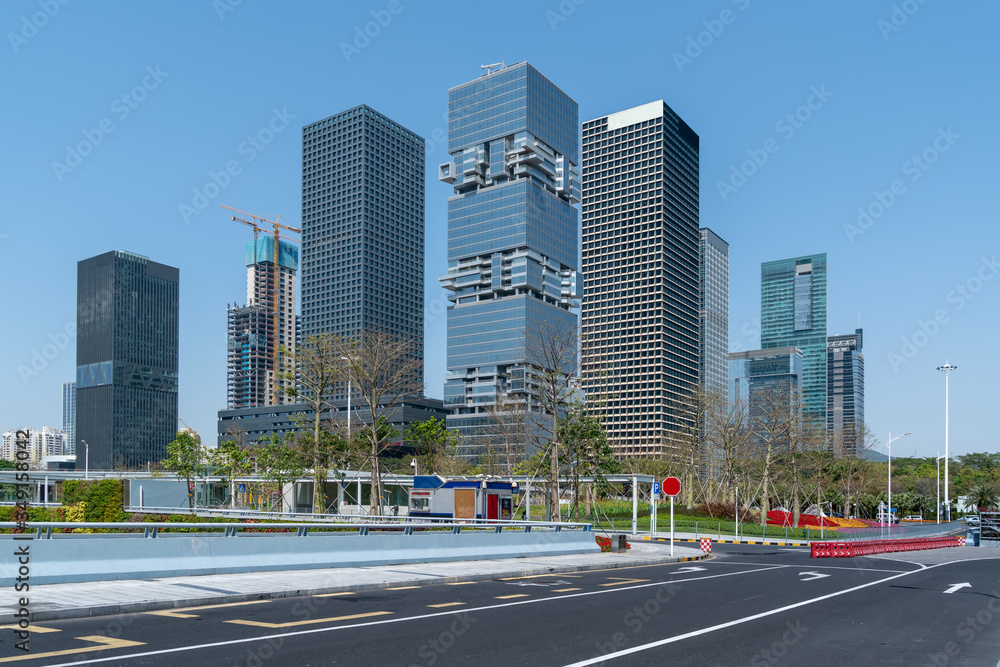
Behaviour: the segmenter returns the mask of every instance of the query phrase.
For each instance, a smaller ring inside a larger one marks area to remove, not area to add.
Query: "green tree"
[[[168,458],[160,462],[163,466],[185,480],[187,485],[189,509],[194,509],[194,479],[205,472],[206,450],[190,433],[178,431],[175,440],[167,445]]]
[[[431,419],[410,423],[406,433],[406,439],[418,451],[422,458],[422,470],[429,474],[437,473],[439,465],[445,457],[450,455],[457,443],[458,439],[455,432],[447,430],[446,422],[432,417]]]
[[[290,434],[284,438],[273,435],[258,445],[256,451],[258,467],[266,480],[275,484],[280,494],[284,495],[284,486],[300,479],[305,472],[302,453],[293,446]]]
[[[981,511],[988,511],[996,508],[998,492],[997,487],[986,484],[982,484],[972,489],[968,495],[968,500]]]
[[[604,475],[617,472],[620,467],[613,450],[607,441],[605,430],[598,417],[589,413],[583,403],[579,402],[573,405],[569,414],[560,421],[558,438],[563,450],[565,463],[573,480],[574,492],[574,520],[579,522],[580,476],[594,476],[599,484],[604,482]]]
[[[232,488],[235,478],[248,475],[252,469],[252,464],[249,453],[232,440],[227,440],[208,452],[209,463],[216,467],[216,472],[230,483]],[[230,487],[230,496],[234,496]]]

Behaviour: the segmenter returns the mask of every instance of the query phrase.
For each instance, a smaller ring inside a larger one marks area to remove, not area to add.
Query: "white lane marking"
[[[584,667],[627,655],[669,644],[749,622],[839,596],[896,579],[937,567],[943,563],[895,575],[875,581],[785,606],[716,625],[612,653],[607,654],[587,660],[569,664],[564,667]]]
[[[688,567],[683,567],[677,570],[676,569],[676,573],[687,573],[701,571],[705,571],[707,568],[696,566],[686,566]]]
[[[783,565],[712,575],[706,575],[677,580],[668,580],[625,587],[619,587],[572,594],[497,604],[477,608],[428,613],[414,616],[364,622],[333,627],[304,630],[180,647],[117,656],[113,658],[99,658],[90,660],[50,665],[47,667],[71,667],[75,665],[92,664],[173,653],[264,641],[268,641],[312,634],[409,621],[420,620],[464,613],[470,613],[523,605],[556,601],[563,601],[571,598],[605,594],[612,594],[624,591],[710,579],[728,577],[786,568],[791,566]]]
[[[917,570],[893,570],[889,569],[840,566],[826,566],[810,563],[810,567],[814,569],[825,569],[844,570],[862,572],[902,573]],[[735,561],[718,561],[718,564],[723,565],[733,564],[740,565],[779,565],[771,563],[759,563]],[[910,563],[919,567],[925,567],[917,563]],[[795,567],[794,565],[788,564],[784,564],[788,567]]]
[[[801,581],[810,581],[831,576],[831,575],[823,573],[815,572],[800,572],[799,575],[801,577],[805,575],[810,575],[806,578],[799,579]]]
[[[963,588],[967,587],[971,588],[971,584],[967,582],[963,583],[955,584],[950,584],[949,588],[943,591],[946,594],[951,594]]]

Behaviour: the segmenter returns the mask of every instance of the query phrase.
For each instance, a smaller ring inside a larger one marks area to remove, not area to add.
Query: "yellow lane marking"
[[[74,638],[84,641],[96,643],[99,646],[89,646],[81,648],[38,653],[33,653],[20,656],[15,656],[0,658],[0,663],[7,662],[12,662],[32,659],[54,657],[109,649],[131,647],[145,645],[143,642],[139,642],[94,635],[96,636],[84,636]]]
[[[228,623],[275,629],[293,627],[302,625],[351,620],[362,618],[392,614],[392,612],[386,611],[379,611],[352,615],[297,621],[282,623],[273,623],[245,620],[232,620],[224,621]]]
[[[428,605],[428,607],[433,608],[439,608],[464,605],[467,603],[461,602],[451,602],[449,603],[444,603],[438,604]]]
[[[557,576],[560,578],[578,578],[583,575],[564,574],[560,573],[558,574],[548,574],[530,575],[497,579],[500,581],[508,581],[515,580]],[[608,570],[599,570],[603,572]],[[621,569],[627,569],[626,567]]]
[[[330,597],[339,596],[354,595],[354,592],[347,591],[345,592],[338,592],[323,594],[318,594],[313,597]]]
[[[610,583],[598,584],[602,587],[607,587],[621,585],[625,585],[629,584],[638,583],[649,582],[649,579],[623,579],[623,580],[608,582]]]
[[[199,606],[146,612],[148,614],[182,619],[189,618],[197,618],[199,614],[190,614],[185,612],[200,610],[222,608],[241,606],[271,602],[268,600],[254,600],[241,602]]]
[[[30,625],[25,628],[22,628],[16,624],[6,625],[0,626],[0,630],[4,630],[8,629],[15,630],[25,630],[34,633],[47,633],[60,632],[61,630],[52,628],[48,628],[34,625]]]
[[[383,589],[386,590],[392,591],[399,590],[404,590],[417,589],[421,587],[419,586],[403,586],[399,587],[395,587]]]
[[[513,595],[497,596],[496,595],[495,599],[511,599],[523,597],[527,597],[530,595],[526,594],[511,594]]]
[[[562,589],[553,589],[553,592],[570,592],[582,590],[581,588],[566,588]]]
[[[470,581],[463,581],[461,582],[450,582],[445,584],[445,585],[454,586],[473,584],[477,583],[478,582]]]

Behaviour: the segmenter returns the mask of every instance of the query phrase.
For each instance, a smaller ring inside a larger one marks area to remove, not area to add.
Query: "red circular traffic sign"
[[[681,484],[679,479],[675,477],[668,477],[663,480],[661,488],[662,492],[665,496],[671,497],[679,495],[681,488]]]

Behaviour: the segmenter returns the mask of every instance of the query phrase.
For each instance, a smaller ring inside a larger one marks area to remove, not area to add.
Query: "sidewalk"
[[[674,542],[692,542],[697,543],[701,539],[711,539],[713,544],[738,544],[772,546],[810,546],[808,541],[798,539],[764,538],[757,536],[744,536],[738,539],[734,536],[725,535],[719,540],[715,534],[698,533],[700,534],[675,532],[674,537]],[[659,542],[669,542],[670,538],[669,532],[658,531],[653,539],[647,534],[642,536],[642,539],[648,541],[652,539]]]
[[[702,559],[708,555],[695,548],[675,546],[673,558],[662,546],[632,540],[632,548],[624,553],[606,553],[473,561],[460,561],[368,567],[319,569],[147,579],[39,585],[31,585],[30,592],[32,623],[52,620],[150,611],[265,599],[378,589],[407,585],[421,585],[483,580],[585,570],[597,570]],[[10,589],[0,600],[0,615],[10,618],[16,611],[17,596]]]

